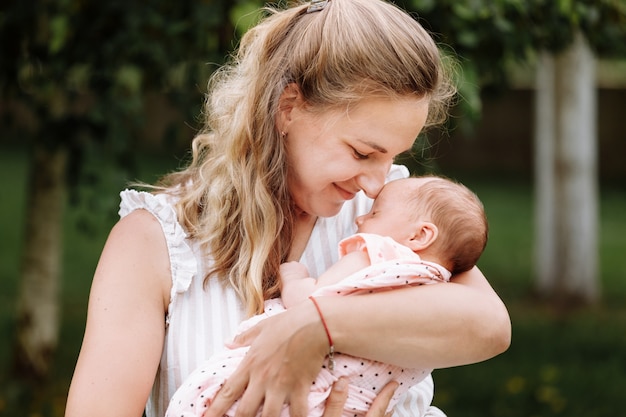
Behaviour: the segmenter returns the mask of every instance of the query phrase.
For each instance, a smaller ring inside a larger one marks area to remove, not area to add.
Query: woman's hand
[[[288,311],[266,319],[247,331],[239,335],[229,347],[251,346],[239,367],[224,384],[205,413],[204,417],[221,417],[235,401],[239,400],[237,408],[237,417],[251,417],[256,415],[258,409],[263,406],[262,417],[275,417],[279,415],[284,403],[289,403],[291,417],[306,417],[308,413],[307,399],[311,386],[320,370],[328,350],[328,344],[324,328],[311,302],[307,302],[298,305]]]
[[[348,380],[345,378],[341,378],[336,381],[330,394],[326,402],[323,417],[340,417],[342,413],[345,403],[348,397]],[[398,385],[396,381],[391,381],[386,385],[376,397],[366,415],[366,417],[383,417],[391,399]]]

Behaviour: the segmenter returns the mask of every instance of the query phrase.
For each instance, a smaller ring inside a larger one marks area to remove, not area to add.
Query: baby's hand
[[[310,277],[308,270],[304,265],[298,262],[292,261],[280,265],[281,297],[284,307],[289,308],[307,299],[309,295],[313,292],[315,288],[316,280]]]
[[[281,282],[285,283],[286,282],[292,280],[301,279],[309,277],[309,273],[307,268],[299,262],[292,261],[281,264],[279,270]]]

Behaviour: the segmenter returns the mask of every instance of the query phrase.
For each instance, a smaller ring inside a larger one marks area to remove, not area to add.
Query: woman
[[[301,5],[274,13],[247,32],[233,61],[213,76],[206,105],[206,131],[193,141],[193,161],[185,170],[166,176],[154,193],[122,192],[121,219],[109,235],[94,277],[84,340],[68,398],[66,416],[99,415],[140,416],[147,401],[146,416],[162,416],[171,397],[184,378],[233,335],[242,318],[262,311],[264,300],[278,295],[277,269],[284,261],[301,260],[315,277],[335,261],[337,242],[355,231],[355,217],[366,212],[386,180],[409,175],[405,168],[392,165],[395,156],[409,149],[422,128],[440,120],[451,93],[436,45],[420,25],[398,8],[380,0],[334,0]],[[510,327],[507,310],[478,269],[454,276],[451,285],[423,287],[342,299],[321,298],[317,301],[337,351],[402,366],[431,369],[478,362],[503,352],[509,345]],[[292,417],[306,415],[308,388],[326,357],[329,341],[316,308],[309,301],[263,322],[232,342],[232,346],[251,345],[248,355],[218,394],[205,416],[218,417],[239,397],[238,417],[253,416],[262,404],[264,417],[277,416],[283,403],[289,403]],[[432,406],[432,379],[427,378],[396,406],[397,415],[442,415]],[[341,408],[342,395],[335,396],[327,408],[326,416]],[[370,409],[372,415],[383,415],[385,398]]]

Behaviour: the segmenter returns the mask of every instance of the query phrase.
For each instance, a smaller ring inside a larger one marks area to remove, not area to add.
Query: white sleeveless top
[[[151,395],[146,406],[146,417],[163,417],[173,394],[187,376],[215,352],[222,349],[225,342],[233,337],[240,322],[246,318],[243,306],[231,287],[224,287],[215,279],[210,279],[206,287],[202,286],[209,261],[202,254],[196,241],[190,240],[177,220],[170,196],[163,194],[154,195],[150,193],[126,190],[121,193],[120,218],[137,209],[145,209],[157,218],[163,229],[169,253],[172,277],[172,286],[167,314],[165,320],[166,331],[164,348]],[[339,241],[356,232],[355,217],[369,211],[372,201],[361,192],[353,199],[346,202],[338,215],[328,218],[318,218],[301,260],[312,276],[318,276],[338,258],[337,248]],[[434,384],[430,376],[410,390],[395,408],[394,417],[446,417],[437,407],[429,406],[433,398]],[[408,177],[408,170],[402,166],[393,166],[386,180]]]

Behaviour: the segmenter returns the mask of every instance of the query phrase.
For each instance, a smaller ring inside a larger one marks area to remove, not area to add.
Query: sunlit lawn
[[[626,246],[626,190],[617,186],[602,188],[600,258],[604,302],[597,306],[564,314],[532,298],[532,194],[529,180],[494,177],[480,178],[457,176],[477,192],[485,204],[490,222],[490,243],[479,264],[509,307],[513,322],[513,344],[507,353],[484,363],[434,372],[436,387],[435,402],[452,417],[494,416],[505,417],[556,416],[586,417],[623,415],[626,404],[623,393],[626,386]],[[53,375],[47,388],[39,394],[26,390],[9,377],[10,343],[12,336],[24,207],[24,192],[26,172],[24,154],[0,148],[0,341],[0,416],[62,416],[67,389],[82,336],[90,279],[107,232],[116,218],[117,194],[123,183],[112,180],[92,206],[70,207],[66,218],[63,287],[63,327]],[[140,179],[154,181],[155,173],[171,169],[177,161],[143,160]]]

